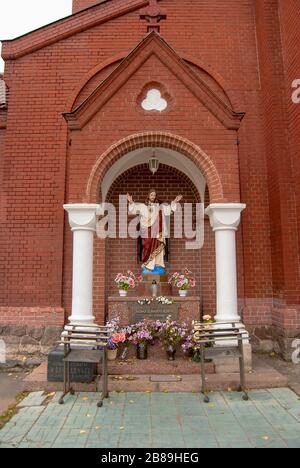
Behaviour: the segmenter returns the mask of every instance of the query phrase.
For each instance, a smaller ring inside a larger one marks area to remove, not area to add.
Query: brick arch
[[[84,201],[88,203],[95,203],[99,202],[101,183],[107,171],[112,167],[115,162],[128,153],[135,150],[150,147],[164,148],[171,149],[180,153],[192,160],[202,173],[206,180],[209,190],[211,203],[226,202],[221,180],[217,170],[211,158],[198,146],[186,139],[170,133],[160,132],[144,132],[129,136],[114,144],[101,155],[96,162],[91,172],[88,182]]]

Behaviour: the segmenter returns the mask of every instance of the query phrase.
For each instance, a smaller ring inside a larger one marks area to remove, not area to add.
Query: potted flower
[[[186,297],[190,288],[194,288],[196,285],[196,281],[194,277],[192,276],[192,272],[187,269],[185,269],[183,273],[175,272],[169,279],[169,284],[173,285],[179,289],[179,295],[182,297]]]
[[[129,271],[128,271],[126,275],[119,273],[118,274],[115,279],[115,283],[116,283],[119,290],[119,295],[122,297],[126,297],[128,293],[129,289],[134,289],[141,280],[141,278],[140,277],[136,277],[133,272]]]
[[[160,331],[160,337],[166,351],[169,360],[171,361],[175,360],[176,351],[179,345],[184,341],[187,334],[188,328],[186,323],[180,323],[176,321],[172,320],[171,316],[169,316],[166,321],[167,322],[162,323]]]
[[[108,342],[107,351],[107,358],[111,361],[116,359],[118,350],[119,344],[124,342],[126,338],[126,336],[120,329],[120,317],[116,317],[108,321],[106,325],[109,329],[110,335]]]
[[[110,362],[111,361],[115,360],[117,357],[118,348],[120,343],[124,343],[127,336],[123,333],[116,333],[112,335],[111,336],[108,341],[107,352],[107,358]]]
[[[133,330],[131,335],[128,340],[133,343],[136,347],[137,353],[137,359],[144,360],[148,359],[148,343],[152,342],[153,336],[150,329],[149,330],[149,325],[146,321],[142,321],[133,326]]]

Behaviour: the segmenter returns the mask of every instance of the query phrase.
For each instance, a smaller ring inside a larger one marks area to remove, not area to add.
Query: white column
[[[237,287],[237,271],[236,248],[236,232],[240,223],[241,213],[247,206],[243,204],[212,204],[206,209],[206,213],[210,218],[210,222],[215,234],[216,264],[217,311],[217,314],[215,318],[217,322],[242,322],[238,312]]]
[[[68,212],[71,229],[73,233],[73,270],[72,293],[72,314],[69,318],[70,323],[93,323],[95,318],[93,315],[93,250],[94,234],[96,230],[97,219],[96,215],[99,205],[95,204],[71,204],[64,205],[64,209]]]

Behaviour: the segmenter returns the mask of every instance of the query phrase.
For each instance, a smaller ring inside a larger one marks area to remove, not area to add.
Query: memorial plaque
[[[49,353],[48,358],[48,382],[64,382],[64,365],[63,360],[64,356],[64,352],[62,347],[58,347]],[[70,362],[70,372],[71,382],[78,383],[89,383],[93,382],[97,373],[97,365],[92,363],[82,363]]]
[[[178,320],[179,314],[180,304],[175,304],[167,305],[156,303],[155,302],[149,305],[142,305],[135,303],[128,303],[129,313],[129,323],[134,324],[141,321],[145,319],[150,320],[154,320],[166,321],[167,317],[171,316],[173,320]]]

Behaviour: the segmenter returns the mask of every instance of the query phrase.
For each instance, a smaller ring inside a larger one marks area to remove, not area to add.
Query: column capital
[[[68,212],[69,218],[69,223],[71,227],[72,231],[83,230],[92,231],[96,231],[97,216],[97,212],[101,206],[97,204],[65,204],[64,209]]]
[[[232,230],[237,231],[238,227],[240,223],[241,216],[241,212],[246,208],[246,204],[223,203],[225,204],[213,204],[209,205],[205,212],[209,217],[211,226],[213,231],[228,230]]]

